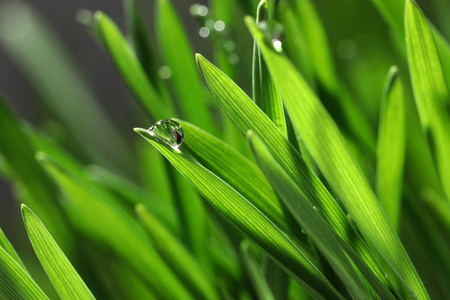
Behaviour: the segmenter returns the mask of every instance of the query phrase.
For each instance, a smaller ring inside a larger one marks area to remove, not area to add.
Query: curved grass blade
[[[252,252],[252,246],[251,241],[245,240],[240,243],[240,252],[243,262],[244,266],[251,281],[260,300],[276,300],[267,282],[262,269],[261,264],[257,261]]]
[[[187,154],[158,143],[148,131],[140,128],[134,129],[164,155],[170,162],[210,204],[224,215],[237,227],[272,257],[307,290],[318,299],[341,299],[342,297],[328,281],[318,270],[295,246],[291,240],[251,203],[218,177],[191,159]]]
[[[332,48],[329,43],[325,28],[315,7],[313,1],[309,0],[294,0],[293,5],[299,25],[304,35],[305,45],[309,50],[308,52],[319,88],[324,87],[331,102],[336,102],[330,105],[336,105],[340,107],[344,116],[345,128],[348,133],[356,138],[372,151],[375,147],[375,137],[373,133],[372,127],[365,113],[352,97],[340,78],[335,65],[331,51]]]
[[[47,230],[41,221],[26,205],[22,204],[21,208],[23,219],[26,229],[34,250],[46,272],[61,299],[73,299],[74,294],[79,299],[95,299],[89,289],[80,277],[67,258],[61,250],[51,235]]]
[[[4,249],[20,266],[21,267],[26,271],[26,267],[25,266],[21,260],[19,256],[10,242],[7,238],[2,229],[0,227],[0,247]]]
[[[266,42],[262,33],[257,27],[252,19],[248,17],[246,21],[250,30],[258,40],[262,52],[275,83],[282,94],[283,99],[294,125],[300,132],[310,152],[327,181],[336,192],[364,235],[375,247],[413,294],[412,296],[427,299],[428,295],[425,288],[398,237],[388,220],[361,170],[350,153],[337,126],[320,102],[320,101],[291,63],[284,55],[273,50]]]
[[[36,300],[49,299],[24,269],[0,246],[0,296],[5,299],[17,300],[24,299]]]
[[[377,154],[377,196],[388,218],[395,229],[397,229],[400,215],[403,179],[403,169],[405,156],[406,136],[404,103],[403,86],[398,74],[398,69],[394,65],[389,72],[383,95],[380,117],[379,132]]]
[[[163,101],[153,86],[148,79],[144,70],[140,63],[136,54],[130,46],[120,31],[111,19],[102,12],[95,12],[95,25],[101,39],[109,53],[111,58],[127,84],[136,96],[138,101],[143,107],[149,116],[154,120],[166,119],[172,117],[174,114],[173,110],[169,103]]]
[[[404,23],[403,23],[405,11],[405,3],[409,3],[404,0],[371,0],[376,8],[380,11],[380,13],[385,20],[398,36],[401,38],[405,37]],[[436,41],[436,46],[439,53],[442,65],[446,75],[445,79],[446,79],[447,86],[450,86],[450,44],[434,26],[431,26],[433,36]]]
[[[306,163],[298,152],[267,117],[235,83],[200,55],[196,55],[199,68],[207,84],[219,103],[239,130],[243,133],[251,130],[259,136],[275,159],[286,171],[313,204],[321,209],[325,218],[336,232],[347,242],[351,245],[385,284],[389,285],[385,278],[384,274],[370,253],[365,243],[348,220],[346,216],[326,188],[309,168]]]
[[[280,94],[274,85],[260,52],[258,45],[255,40],[253,51],[253,68],[252,77],[253,99],[255,102],[261,109],[272,121],[285,136],[287,136],[287,132],[286,123],[282,101]],[[263,26],[269,26],[270,19],[269,14],[268,4],[267,0],[261,0],[257,8],[257,18],[256,20],[257,24],[266,24]]]
[[[65,198],[64,206],[73,224],[83,235],[101,248],[113,253],[137,272],[160,298],[193,299],[184,286],[162,260],[152,246],[145,232],[134,218],[113,198],[105,191],[96,186],[93,186],[81,178],[68,172],[63,166],[58,164],[47,155],[39,152],[38,159],[59,186]]]
[[[128,206],[133,207],[138,204],[141,203],[169,228],[176,233],[180,233],[179,223],[176,212],[173,207],[145,190],[124,178],[100,166],[90,165],[85,170],[89,178],[90,179],[120,196]]]
[[[274,159],[259,139],[249,130],[247,136],[258,164],[274,188],[306,233],[313,241],[331,265],[350,293],[356,299],[367,299],[371,298],[371,291],[366,287],[350,261],[345,249],[341,245],[345,243],[333,230],[325,220],[320,216],[321,212],[318,207],[313,206],[289,176]],[[372,286],[382,299],[396,299],[374,274],[372,277],[376,280],[377,286]]]
[[[184,118],[200,127],[213,133],[216,133],[217,129],[208,110],[209,100],[200,78],[197,72],[193,58],[193,52],[182,24],[169,0],[157,0],[156,26],[157,36],[162,57],[164,62],[172,71],[172,76],[170,80],[182,111]]]
[[[183,146],[189,149],[189,153],[204,166],[230,185],[243,196],[248,199],[272,221],[278,226],[286,231],[289,229],[287,217],[284,212],[280,202],[278,198],[263,174],[255,164],[246,158],[219,139],[197,127],[187,122],[180,120],[176,120],[182,125],[185,135]]]
[[[179,277],[183,277],[185,281],[191,283],[190,289],[196,292],[196,298],[209,299],[220,299],[210,279],[192,255],[177,238],[170,233],[143,205],[139,204],[136,207],[136,212],[152,239],[158,251],[165,259]]]
[[[450,97],[443,72],[439,54],[436,47],[431,30],[425,18],[420,10],[414,2],[408,0],[406,5],[405,20],[406,41],[409,65],[414,95],[417,105],[423,129],[427,137],[434,159],[447,200],[450,201],[450,157],[449,153],[450,145],[450,117],[449,113],[450,101]]]

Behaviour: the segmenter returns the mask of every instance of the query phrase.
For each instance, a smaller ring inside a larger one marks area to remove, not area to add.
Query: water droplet
[[[166,66],[161,66],[158,71],[158,74],[161,79],[165,79],[165,80],[169,79],[172,75],[172,71],[170,67]]]
[[[315,206],[312,207],[314,208],[312,209],[317,210],[317,207]]]
[[[273,46],[277,52],[281,52],[282,50],[282,43],[284,39],[285,35],[285,31],[283,26],[281,23],[274,21],[263,21],[258,23],[258,27],[262,30],[266,38]]]
[[[164,142],[169,145],[176,149],[181,145],[184,139],[184,132],[180,124],[173,120],[169,119],[165,119],[159,121],[150,127],[148,130],[151,135],[158,138],[160,141]]]
[[[210,34],[210,30],[206,27],[201,27],[199,31],[200,36],[204,38],[208,37]]]
[[[207,6],[199,4],[192,4],[190,8],[190,14],[195,17],[205,17],[208,13],[209,11]]]
[[[214,29],[219,32],[223,31],[225,28],[226,27],[224,22],[220,20],[219,20],[215,22],[214,25]]]
[[[224,43],[224,47],[226,51],[231,52],[235,50],[235,43],[233,41],[229,40]]]

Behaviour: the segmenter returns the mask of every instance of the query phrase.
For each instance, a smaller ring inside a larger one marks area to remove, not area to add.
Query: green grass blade
[[[4,249],[25,271],[26,269],[26,268],[19,256],[10,242],[6,236],[1,228],[0,229],[0,247]]]
[[[266,42],[262,33],[251,18],[247,18],[247,23],[251,31],[257,38],[262,52],[276,85],[279,89],[294,125],[300,132],[310,152],[327,181],[335,191],[364,235],[376,248],[396,273],[411,290],[415,297],[427,299],[428,295],[418,275],[397,235],[393,229],[362,172],[350,153],[337,126],[308,85],[285,56],[273,50]]]
[[[182,126],[186,136],[182,145],[188,149],[190,154],[203,165],[226,182],[242,195],[250,201],[278,226],[285,230],[289,229],[286,217],[280,202],[269,183],[256,165],[219,139],[197,127],[187,122],[181,120],[177,120]],[[220,161],[217,157],[221,157]]]
[[[36,254],[55,288],[62,300],[63,299],[72,299],[75,294],[78,299],[95,299],[89,289],[80,277],[69,261],[39,218],[25,205],[21,206],[23,219],[27,232]]]
[[[154,58],[154,48],[151,44],[150,37],[146,29],[141,17],[138,6],[135,0],[126,0],[124,3],[124,8],[127,31],[132,41],[136,54],[144,71],[149,79],[156,87],[159,80],[158,73],[158,67]]]
[[[57,240],[66,247],[70,240],[70,230],[61,216],[61,212],[56,204],[57,198],[54,185],[36,161],[32,144],[20,129],[19,121],[12,111],[6,104],[0,94],[0,118],[1,122],[0,131],[1,140],[0,147],[0,152],[4,157],[11,172],[15,180],[19,181],[24,188],[28,196],[26,197],[28,205],[41,214],[43,218],[50,228],[50,230]]]
[[[408,0],[406,5],[405,20],[406,41],[408,53],[408,58],[414,95],[418,109],[423,129],[427,137],[442,184],[448,201],[450,201],[450,157],[449,153],[450,145],[450,118],[448,109],[450,102],[450,98],[439,56],[431,30],[425,18],[420,10],[414,2]]]
[[[377,194],[378,198],[394,228],[397,229],[400,215],[403,179],[403,169],[405,157],[406,137],[404,102],[403,87],[401,80],[398,76],[398,69],[394,65],[389,72],[383,95],[382,104],[380,115],[379,132],[377,154]]]
[[[258,164],[274,188],[301,226],[326,258],[336,272],[339,277],[346,286],[350,294],[356,299],[366,299],[371,298],[370,291],[366,288],[359,275],[354,269],[352,264],[341,245],[345,243],[333,230],[325,220],[320,216],[321,212],[318,207],[313,206],[285,171],[281,167],[270,154],[261,141],[250,130],[247,136]],[[383,284],[379,284],[380,290],[375,290],[382,299],[394,298]]]
[[[254,246],[247,240],[243,240],[240,245],[240,252],[243,262],[243,264],[258,296],[258,299],[263,300],[276,300],[267,282],[262,269],[261,264],[255,257],[252,252]]]
[[[405,5],[405,0],[371,0],[380,13],[389,25],[400,38],[403,38],[405,35],[404,25]],[[447,86],[450,86],[450,45],[449,43],[436,28],[432,26],[432,33],[436,41],[436,46],[438,50],[440,57],[442,65],[446,75],[445,79],[446,79]]]
[[[128,206],[133,207],[141,202],[148,209],[169,228],[178,234],[180,230],[176,211],[170,204],[158,198],[144,189],[130,181],[100,166],[90,165],[85,170],[89,179],[97,183],[118,195]]]
[[[0,296],[4,299],[18,300],[22,299],[39,300],[48,298],[24,269],[0,246]]]
[[[343,125],[350,135],[356,138],[371,150],[375,149],[375,137],[373,133],[372,127],[365,113],[355,100],[351,98],[336,69],[336,65],[333,59],[332,48],[328,39],[324,25],[321,20],[313,1],[309,0],[294,0],[293,5],[295,10],[299,25],[304,35],[305,45],[309,50],[308,52],[319,88],[323,87],[326,91],[331,106],[337,105],[345,116]]]
[[[132,92],[135,94],[138,101],[150,117],[154,120],[158,120],[172,117],[174,113],[170,105],[162,100],[156,90],[147,77],[145,71],[140,63],[136,54],[118,28],[110,18],[101,12],[95,12],[96,28],[111,58]]]
[[[40,97],[34,99],[42,99],[55,115],[61,119],[69,130],[71,135],[94,162],[108,165],[124,171],[132,172],[133,161],[131,151],[117,132],[116,127],[102,110],[83,75],[83,70],[79,68],[79,63],[71,57],[70,53],[51,29],[42,19],[39,14],[24,2],[5,2],[0,14],[0,43],[2,47],[16,62]],[[115,145],[116,151],[109,151],[111,143]],[[108,136],[108,143],[104,142],[104,136]]]
[[[274,85],[271,78],[266,65],[261,55],[258,45],[255,40],[253,51],[253,68],[252,72],[253,78],[252,77],[253,87],[253,99],[255,102],[261,109],[272,121],[285,136],[287,136],[287,132],[286,123],[282,101],[280,94]],[[261,0],[257,8],[257,24],[267,24],[264,26],[270,26],[270,20],[267,0]]]
[[[340,295],[317,269],[294,245],[291,240],[254,206],[227,184],[215,175],[191,159],[186,153],[173,149],[168,146],[159,144],[147,130],[136,128],[135,131],[142,135],[145,139],[161,152],[170,162],[210,204],[224,215],[237,227],[265,251],[281,264],[288,273],[289,273],[313,295],[319,298],[336,299],[341,299]]]
[[[100,188],[89,183],[74,174],[69,173],[63,166],[59,165],[44,153],[39,153],[38,159],[59,186],[65,198],[64,206],[73,224],[84,236],[103,249],[107,249],[132,268],[141,276],[158,296],[162,298],[187,299],[192,299],[192,297],[166,264],[162,260],[152,246],[145,232],[138,223],[120,204],[117,200]]]
[[[316,76],[309,45],[307,44],[303,26],[301,25],[300,20],[291,5],[287,3],[277,6],[277,18],[282,22],[285,32],[285,37],[282,45],[283,49],[292,60],[298,69],[312,86],[316,86]],[[268,72],[267,68],[265,72]],[[255,42],[257,46],[256,40]]]
[[[306,163],[298,152],[267,117],[240,88],[220,71],[205,59],[197,54],[197,59],[200,70],[207,84],[219,103],[239,130],[244,133],[251,130],[260,137],[270,152],[278,162],[286,171],[301,189],[311,202],[316,206],[321,208],[326,219],[339,235],[347,242],[352,245],[377,274],[377,276],[387,284],[384,275],[368,250],[364,242],[350,223],[346,216],[331,195],[317,177],[308,167]]]
[[[170,82],[173,88],[178,101],[177,104],[181,107],[183,118],[200,127],[213,133],[217,131],[216,126],[208,109],[209,100],[196,69],[195,65],[193,52],[184,29],[184,27],[176,13],[173,6],[169,0],[158,0],[157,3],[156,23],[157,37],[162,58],[164,62],[172,71],[172,75]]]
[[[160,254],[162,255],[178,276],[184,278],[184,281],[192,283],[190,287],[195,293],[196,298],[209,299],[220,299],[211,280],[207,275],[204,269],[200,266],[198,262],[179,240],[171,233],[142,205],[139,203],[136,207],[136,211],[141,221],[147,230]]]

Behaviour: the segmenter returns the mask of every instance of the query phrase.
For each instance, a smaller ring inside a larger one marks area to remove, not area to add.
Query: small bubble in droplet
[[[184,137],[184,132],[180,124],[173,120],[169,119],[165,119],[157,122],[148,129],[149,133],[153,136],[158,138],[161,141],[171,146],[176,149],[183,143]]]
[[[214,24],[214,28],[215,30],[220,32],[224,30],[225,28],[226,27],[224,22],[220,20],[216,21]]]
[[[235,50],[235,43],[233,41],[229,40],[224,43],[224,47],[226,51],[230,52]]]
[[[190,14],[193,16],[205,17],[208,13],[209,11],[207,6],[199,4],[192,4],[190,8]]]
[[[169,79],[172,75],[172,71],[170,67],[166,66],[161,66],[158,71],[158,76],[162,79]]]
[[[210,34],[210,30],[206,27],[201,27],[199,31],[199,35],[204,38],[208,37]]]
[[[317,207],[315,206],[312,207],[314,208],[312,209],[317,210]]]
[[[238,55],[234,53],[233,53],[229,55],[229,60],[231,64],[235,65],[239,63],[240,59]]]

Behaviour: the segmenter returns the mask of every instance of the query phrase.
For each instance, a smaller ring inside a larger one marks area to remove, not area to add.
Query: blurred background
[[[129,145],[134,145],[138,138],[132,131],[132,127],[152,125],[143,123],[129,93],[104,51],[80,22],[84,16],[82,9],[92,11],[101,10],[111,17],[123,31],[125,26],[123,5],[122,1],[78,0],[74,1],[42,0],[15,1],[0,0],[0,89],[17,113],[26,120],[42,129],[53,137],[57,136],[70,149],[71,137],[65,134],[61,113],[54,102],[62,98],[74,105],[64,112],[70,117],[72,108],[74,118],[69,121],[87,127],[91,126],[94,133],[99,123],[88,123],[89,118],[81,118],[85,109],[86,115],[92,110],[102,111],[110,119],[101,121],[108,126]],[[338,69],[343,81],[347,83],[353,96],[364,109],[374,129],[378,119],[379,100],[388,69],[393,64],[398,63],[398,49],[387,26],[369,0],[317,0],[315,2],[326,28]],[[20,215],[19,204],[14,200],[12,187],[0,177],[0,225],[18,249],[29,248]],[[193,50],[211,59],[212,53],[211,42],[199,35],[200,24],[189,14],[189,7],[195,3],[208,5],[207,1],[172,0],[190,36]],[[445,36],[450,40],[450,0],[421,1],[417,1],[425,13]],[[250,94],[250,69],[252,52],[241,52],[238,63],[241,74],[236,74],[236,79],[246,92]],[[142,0],[137,2],[149,33],[153,36],[154,0]],[[116,138],[108,135],[97,138],[93,135],[92,142],[113,152],[112,141]],[[254,10],[236,0],[237,19],[246,14],[254,14]],[[251,38],[242,23],[242,19],[233,26],[251,43]],[[90,162],[80,157],[86,163]]]

